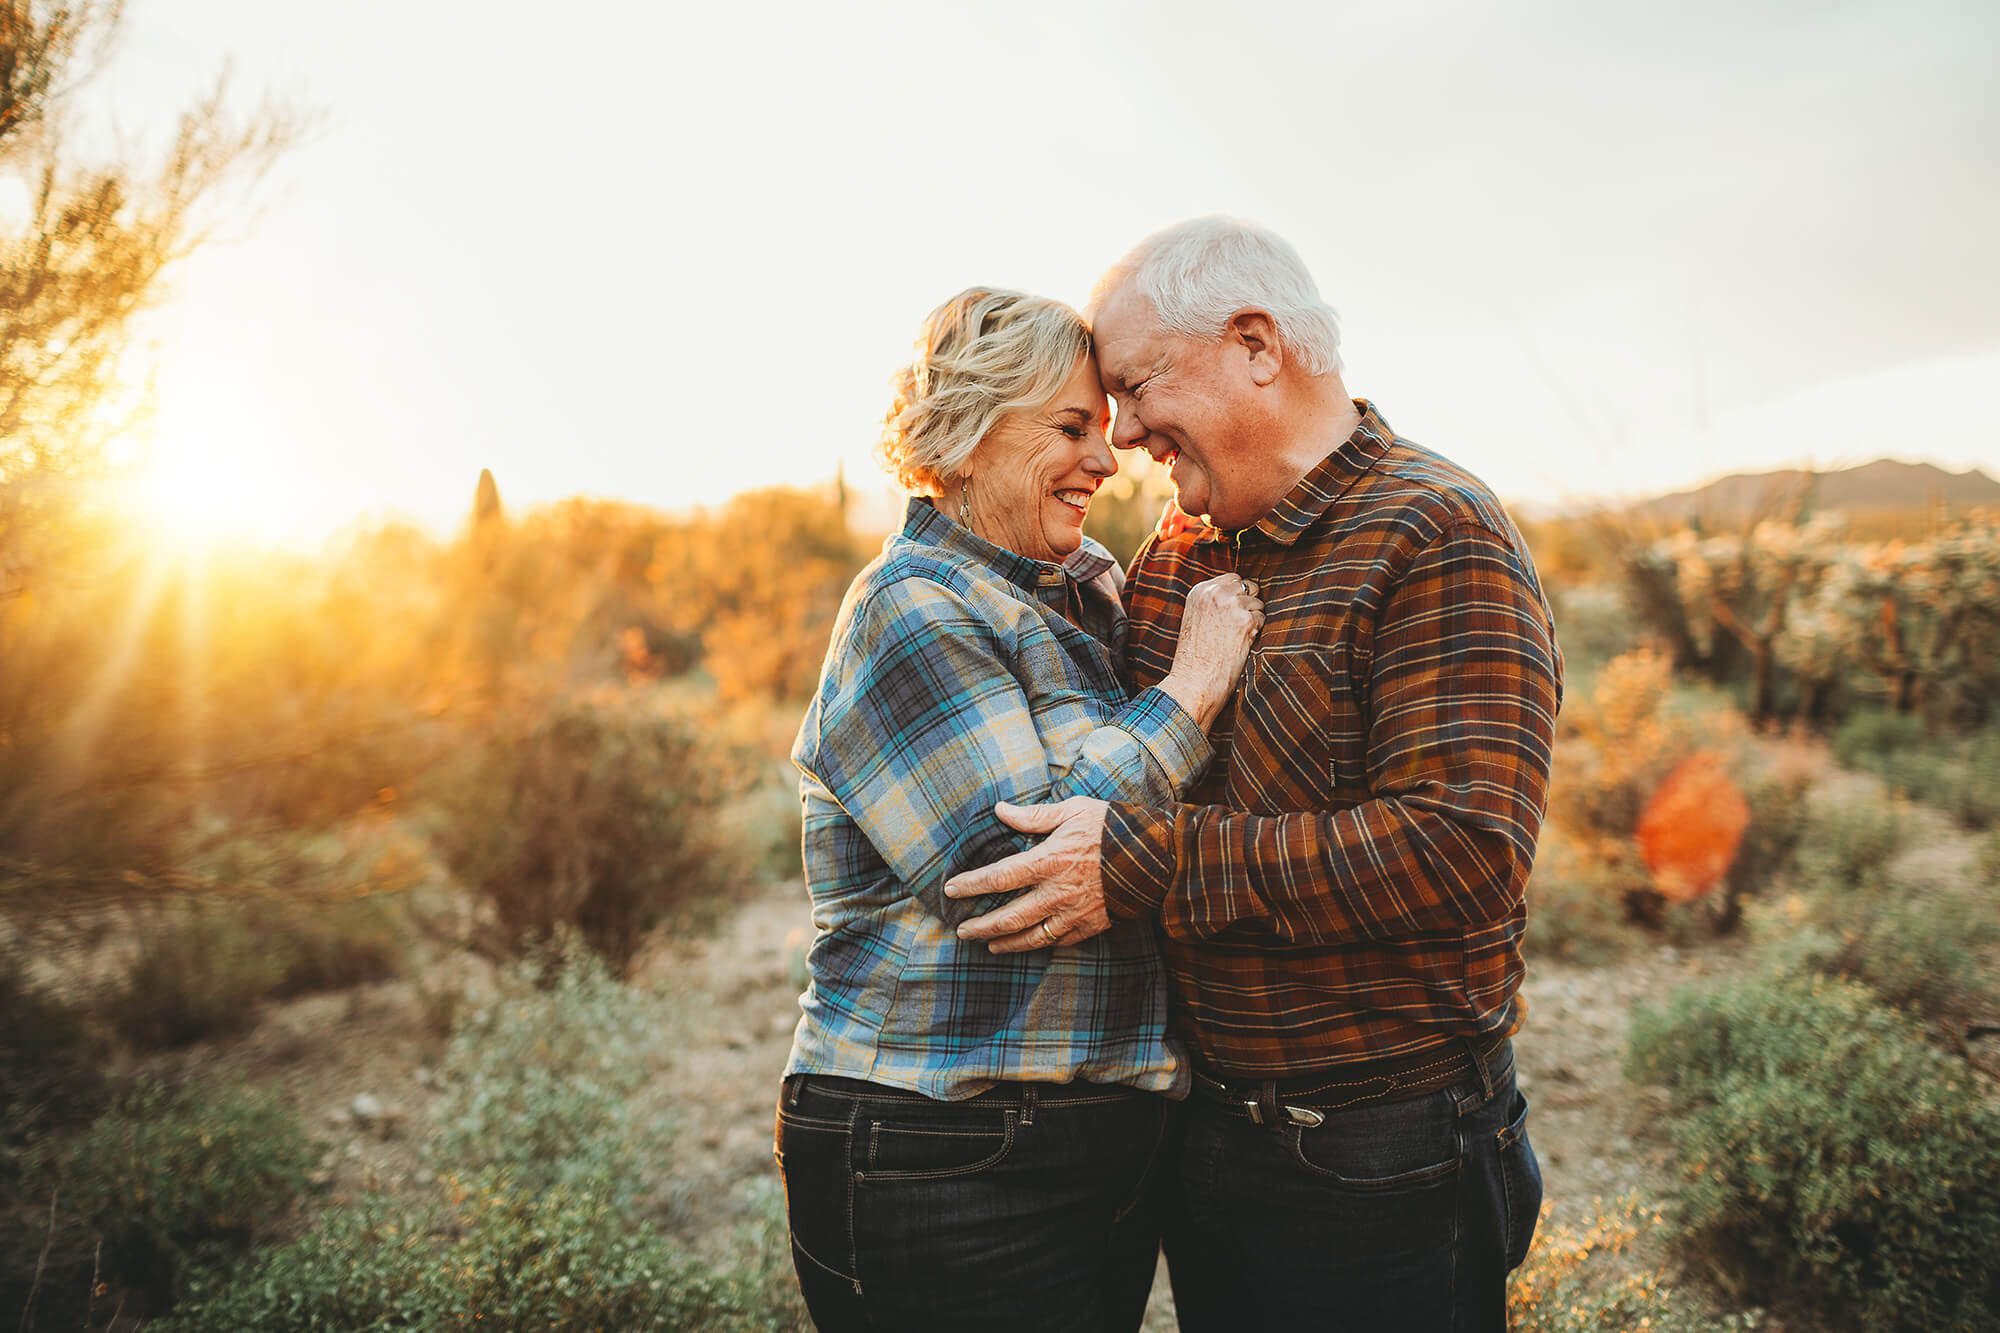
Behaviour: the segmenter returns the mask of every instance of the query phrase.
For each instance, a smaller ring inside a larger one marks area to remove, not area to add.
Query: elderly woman
[[[1065,945],[1068,922],[1039,924],[1054,948],[1002,955],[957,937],[955,925],[997,903],[944,898],[945,879],[1026,845],[995,817],[995,802],[1045,802],[1075,795],[1164,801],[1186,791],[1210,755],[1205,729],[1230,694],[1262,615],[1253,587],[1231,574],[1190,593],[1173,672],[1158,686],[1130,696],[1118,676],[1123,624],[1118,565],[1080,530],[1093,493],[1118,468],[1106,442],[1107,410],[1085,325],[1066,305],[1014,292],[973,288],[930,315],[885,424],[884,458],[913,496],[902,528],[850,588],[793,755],[803,775],[804,859],[816,930],[776,1131],[797,1275],[819,1328],[1137,1328],[1155,1268],[1156,1233],[1147,1190],[1171,1099],[1186,1094],[1187,1056],[1168,1035],[1164,979],[1152,934],[1129,924]]]

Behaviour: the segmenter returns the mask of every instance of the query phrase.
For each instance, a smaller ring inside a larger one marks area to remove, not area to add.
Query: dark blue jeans
[[[1061,1330],[1137,1330],[1143,1317],[1160,1247],[1156,1173],[1163,1160],[1169,1102],[1151,1094],[1089,1084],[1007,1084],[971,1101],[948,1102],[846,1079],[798,1075],[786,1080],[777,1111],[776,1150],[785,1185],[794,1267],[818,1329]]]
[[[1263,1328],[1469,1333],[1506,1329],[1505,1276],[1528,1252],[1542,1197],[1541,1173],[1526,1131],[1527,1104],[1515,1086],[1512,1044],[1503,1044],[1470,1081],[1417,1097],[1326,1110],[1323,1125],[1261,1127],[1198,1095],[1186,1104],[1166,1206],[1166,1248],[1181,1327],[1186,1333]]]

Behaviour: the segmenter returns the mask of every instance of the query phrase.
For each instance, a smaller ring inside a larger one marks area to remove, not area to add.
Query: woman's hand
[[[1265,614],[1254,583],[1236,574],[1225,574],[1196,584],[1189,592],[1181,624],[1173,665],[1159,687],[1187,709],[1205,730],[1230,697]]]

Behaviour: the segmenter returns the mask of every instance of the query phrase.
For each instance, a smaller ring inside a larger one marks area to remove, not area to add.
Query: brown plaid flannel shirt
[[[1485,484],[1435,453],[1398,437],[1367,402],[1358,428],[1254,526],[1230,536],[1209,530],[1148,542],[1135,559],[1126,590],[1134,688],[1156,685],[1168,672],[1188,588],[1232,569],[1258,582],[1268,616],[1236,696],[1210,732],[1217,758],[1185,804],[1113,803],[1103,838],[1103,881],[1110,912],[1118,920],[1157,913],[1163,928],[1180,1029],[1209,1068],[1228,1077],[1275,1077],[1410,1052],[1511,1027],[1523,966],[1524,892],[1544,811],[1562,669],[1550,608],[1520,533]]]

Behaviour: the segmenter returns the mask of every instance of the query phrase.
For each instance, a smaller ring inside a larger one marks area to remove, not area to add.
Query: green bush
[[[281,954],[250,928],[232,904],[183,904],[179,910],[147,913],[136,935],[137,952],[121,990],[106,1006],[111,1023],[124,1039],[142,1049],[174,1046],[246,1029],[254,1023],[260,1004],[281,986],[286,968]]]
[[[398,904],[384,897],[344,902],[226,901],[194,902],[142,915],[137,933],[137,953],[123,985],[108,1005],[111,1021],[121,1036],[141,1049],[170,1047],[251,1027],[264,1000],[350,986],[394,975],[402,968],[403,948]]]
[[[1777,1291],[1812,1292],[1869,1328],[1982,1327],[2000,1319],[2000,1176],[2000,1116],[1966,1067],[1926,1044],[1910,1023],[1857,983],[1783,970],[1725,984],[1681,990],[1664,1009],[1643,1008],[1635,1014],[1627,1074],[1667,1084],[1675,1096],[1669,1123],[1685,1175],[1679,1204],[1688,1242],[1733,1267],[1745,1284]]]
[[[1642,628],[1632,612],[1622,587],[1598,583],[1561,586],[1550,588],[1566,666],[1574,663],[1579,669],[1603,663],[1638,646]]]
[[[1626,905],[1626,890],[1647,884],[1642,867],[1634,869],[1618,864],[1580,864],[1572,862],[1538,865],[1527,888],[1528,927],[1524,948],[1536,958],[1557,958],[1588,966],[1601,964],[1617,957],[1642,938],[1630,921]]]
[[[0,1187],[13,1180],[20,1150],[53,1128],[85,1120],[100,1109],[108,1093],[104,1073],[105,1043],[79,1010],[31,983],[23,973],[18,957],[0,953],[0,1011],[6,1018],[0,1025]]]
[[[1806,935],[1799,946],[1807,961],[1822,970],[1864,982],[1882,998],[1925,1019],[1954,1026],[1977,1014],[1991,1012],[1995,1001],[1993,960],[2000,957],[2000,923],[1990,905],[1961,894],[1908,891],[1885,895],[1860,905],[1841,921],[1839,931]]]
[[[1789,773],[1764,773],[1746,784],[1744,793],[1750,816],[1742,841],[1726,877],[1717,911],[1718,921],[1725,930],[1737,924],[1744,900],[1768,891],[1771,885],[1794,869],[1809,826],[1808,780]]]
[[[1893,788],[1916,800],[1943,810],[1969,829],[1982,829],[2000,822],[2000,731],[1990,728],[1967,735],[1931,735],[1915,717],[1872,711],[1852,717],[1837,730],[1832,741],[1836,758],[1849,767],[1878,774]]]
[[[693,1264],[654,1231],[633,1221],[598,1190],[568,1184],[536,1190],[490,1176],[467,1183],[446,1182],[444,1198],[412,1206],[378,1198],[332,1212],[305,1238],[262,1254],[248,1270],[205,1280],[164,1328],[182,1333],[379,1328],[421,1330],[468,1326],[545,1330],[758,1328],[759,1294]]]
[[[598,957],[571,942],[567,948],[536,953],[503,973],[499,997],[461,1021],[441,1068],[446,1090],[437,1106],[429,1151],[440,1171],[498,1171],[524,1188],[592,1184],[621,1197],[634,1187],[635,1165],[663,1160],[664,1134],[657,1116],[649,1116],[638,1093],[662,1066],[665,1022],[660,1002],[617,981]]]
[[[1845,767],[1865,771],[1879,771],[1891,759],[1924,743],[1925,732],[1922,720],[1916,716],[1877,710],[1855,712],[1841,722],[1830,739],[1835,758]]]
[[[329,902],[255,902],[246,906],[247,926],[269,946],[275,946],[284,964],[276,993],[277,997],[342,989],[395,976],[403,970],[405,943],[402,903],[397,895],[388,895]]]
[[[1812,802],[1796,849],[1796,873],[1803,889],[1839,896],[1877,891],[1886,885],[1888,863],[1902,847],[1906,832],[1903,816],[1893,805],[1879,800]]]
[[[42,1155],[62,1205],[103,1239],[102,1265],[107,1280],[143,1287],[159,1299],[175,1291],[195,1267],[243,1252],[260,1229],[282,1216],[301,1189],[315,1154],[296,1116],[270,1096],[233,1088],[169,1087],[142,1080],[76,1138]]]
[[[499,923],[501,948],[509,952],[551,937],[559,927],[572,926],[623,975],[647,933],[676,911],[717,895],[738,881],[744,858],[717,817],[745,785],[744,765],[710,744],[695,721],[663,711],[642,697],[607,693],[563,701],[524,726],[505,728],[439,792],[448,817],[438,835],[440,847],[456,874],[491,903]]]
[[[0,953],[0,1113],[0,1310],[25,1327],[82,1327],[90,1284],[93,1239],[71,1214],[50,1207],[54,1184],[40,1162],[50,1135],[86,1121],[101,1110],[110,1093],[103,1040],[76,1009],[26,979],[16,956]]]
[[[2000,730],[1990,728],[1968,739],[1962,751],[1963,775],[1954,775],[1948,798],[1940,802],[1962,824],[1969,828],[1984,829],[2000,823]]]
[[[371,1195],[328,1212],[311,1232],[237,1270],[198,1276],[190,1298],[164,1327],[189,1333],[212,1330],[433,1329],[475,1324],[514,1329],[796,1329],[806,1327],[786,1264],[782,1215],[743,1247],[751,1261],[717,1270],[684,1253],[638,1214],[635,1181],[665,1160],[658,1123],[638,1111],[640,1088],[658,1068],[663,1025],[657,1003],[619,983],[596,956],[572,942],[559,952],[532,954],[502,974],[499,998],[461,1023],[442,1066],[447,1085],[426,1150],[441,1169],[437,1195],[414,1203]]]
[[[1990,884],[2000,880],[2000,830],[1994,830],[1983,838],[1977,846],[1976,864],[1983,881]]]

